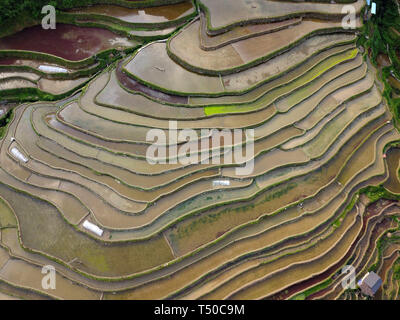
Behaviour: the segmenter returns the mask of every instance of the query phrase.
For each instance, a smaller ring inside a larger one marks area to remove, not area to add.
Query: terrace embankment
[[[396,200],[400,192],[398,140],[400,136],[395,128],[379,82],[368,58],[357,44],[355,30],[342,30],[342,4],[329,3],[270,1],[236,2],[226,6],[226,0],[200,0],[200,14],[191,1],[185,1],[148,8],[123,7],[111,4],[79,8],[64,13],[57,29],[45,33],[38,27],[32,27],[0,40],[0,93],[18,99],[17,89],[23,87],[24,101],[35,96],[58,101],[20,104],[8,115],[0,152],[0,229],[2,247],[0,254],[0,294],[20,293],[22,297],[101,299],[224,299],[353,298],[351,294],[341,291],[339,269],[348,262],[354,263],[358,276],[371,268],[381,273],[386,286],[379,296],[388,297],[398,286],[393,271],[398,255],[395,245],[398,210]],[[169,141],[183,129],[190,129],[194,139],[179,139],[173,152],[147,154],[156,141],[149,139],[150,129],[166,136],[156,146],[171,147]],[[52,294],[39,287],[41,265],[55,264],[59,289]],[[233,147],[244,149],[252,143],[249,128],[254,130],[254,151],[249,157],[233,163],[228,162]],[[227,132],[240,129],[240,142],[217,136],[222,128]],[[94,234],[85,227],[86,220],[104,231]],[[236,169],[254,164],[253,171],[242,174]],[[359,14],[363,5],[362,0],[352,2]],[[381,196],[391,197],[391,201],[378,200]],[[147,42],[157,38],[169,38],[161,41]],[[224,143],[215,146],[214,139]]]

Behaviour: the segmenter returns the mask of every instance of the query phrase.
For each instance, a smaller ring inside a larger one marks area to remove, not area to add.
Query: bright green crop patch
[[[333,68],[337,65],[346,61],[354,59],[358,53],[358,49],[353,49],[341,54],[333,56],[325,60],[305,74],[302,80],[305,83],[311,82],[329,70]],[[210,106],[204,108],[205,115],[210,116],[210,115],[231,113],[244,112],[254,111],[254,104],[250,104],[248,105],[236,106],[232,105],[220,106]],[[256,104],[256,109],[258,106]]]

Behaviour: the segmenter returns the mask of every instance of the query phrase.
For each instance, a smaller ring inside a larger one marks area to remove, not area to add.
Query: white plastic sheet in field
[[[28,158],[21,153],[16,147],[13,147],[11,150],[11,154],[17,159],[25,163],[29,162],[28,161]]]
[[[87,220],[83,223],[83,227],[88,230],[92,232],[100,237],[103,235],[104,231],[97,226]]]
[[[65,69],[60,67],[44,65],[40,65],[38,69],[41,71],[49,73],[66,73],[69,71]]]
[[[213,187],[222,186],[230,186],[230,180],[214,180],[213,183]]]

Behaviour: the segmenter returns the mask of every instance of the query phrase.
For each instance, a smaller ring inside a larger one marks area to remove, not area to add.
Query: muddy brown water
[[[78,162],[74,164],[74,163],[66,161],[61,158],[55,157],[48,153],[44,153],[42,149],[38,148],[32,139],[26,141],[25,145],[29,153],[35,158],[40,159],[44,159],[44,163],[57,168],[64,168],[76,172],[85,177],[87,176],[94,180],[101,182],[107,185],[133,200],[138,199],[145,201],[152,201],[156,198],[174,191],[191,182],[201,178],[211,177],[217,174],[219,170],[210,170],[202,172],[203,171],[198,172],[178,180],[175,179],[168,187],[155,190],[149,192],[142,190],[134,189],[124,184],[119,183],[110,176],[98,176],[92,172],[92,170],[79,165]],[[25,136],[30,137],[36,136],[32,130],[24,131]],[[22,123],[28,123],[26,120]],[[60,152],[56,155],[60,156]]]
[[[276,22],[236,27],[231,30],[221,34],[214,36],[210,36],[207,32],[207,19],[203,13],[201,13],[200,18],[201,25],[200,30],[200,35],[201,45],[203,50],[213,50],[218,49],[229,44],[233,43],[252,37],[259,36],[265,34],[279,31],[283,29],[300,23],[301,19],[300,18],[294,19],[290,19],[282,21]]]
[[[59,95],[78,90],[78,89],[84,85],[84,83],[88,81],[90,79],[87,77],[83,77],[78,79],[70,80],[57,80],[47,79],[43,78],[38,81],[38,88],[43,91],[46,92],[50,93],[54,95]]]
[[[187,97],[172,95],[155,90],[140,83],[126,75],[122,70],[121,62],[116,69],[116,74],[119,81],[124,86],[128,89],[133,91],[142,93],[150,97],[170,103],[175,104],[188,104],[189,97]]]
[[[46,289],[43,289],[41,284],[43,277],[41,268],[30,264],[22,260],[10,259],[8,263],[3,267],[0,273],[0,276],[6,279],[17,286],[31,288],[37,291],[43,292]],[[100,299],[101,293],[90,290],[78,284],[72,282],[56,273],[56,280],[57,284],[55,289],[50,294],[58,298],[65,299],[76,299],[91,300]]]
[[[128,8],[114,5],[97,5],[69,10],[68,12],[82,14],[97,14],[111,16],[130,23],[156,23],[172,21],[190,13],[193,9],[193,5],[190,1],[180,3],[171,5],[166,5],[154,7],[137,9]]]
[[[117,47],[128,47],[132,45],[128,40],[108,30],[97,28],[80,27],[72,25],[58,23],[56,30],[45,30],[40,26],[31,27],[9,36],[0,39],[0,50],[20,50],[31,51],[54,55],[69,60],[76,61],[85,59],[104,50]],[[11,62],[8,58],[6,61]]]
[[[387,141],[382,138],[382,133],[377,131],[368,138],[367,143],[360,147],[352,156],[352,158],[349,163],[346,164],[346,166],[341,173],[338,178],[339,182],[344,185],[353,177],[357,175],[360,171],[378,162],[381,155],[379,148],[381,148],[380,141]]]
[[[377,63],[379,68],[381,68],[386,67],[391,65],[390,59],[388,55],[380,53],[377,57]]]
[[[169,43],[169,47],[170,53],[178,57],[190,66],[191,70],[194,68],[200,69],[205,74],[210,74],[207,70],[218,71],[225,71],[229,74],[233,74],[235,69],[240,68],[247,64],[264,59],[278,50],[282,50],[288,43],[293,43],[307,37],[310,32],[318,32],[318,29],[335,28],[339,24],[332,22],[326,22],[322,23],[314,21],[304,21],[300,24],[289,29],[284,29],[278,32],[262,35],[237,42],[223,48],[212,51],[202,51],[201,47],[199,34],[200,22],[196,21],[184,29],[172,38]]]
[[[387,285],[390,280],[389,279],[390,272],[394,266],[394,265],[396,261],[399,256],[399,254],[397,251],[391,255],[391,257],[384,259],[382,267],[379,273],[378,273],[384,283],[382,287],[380,288],[376,294],[377,301],[378,300],[385,300],[385,293],[386,291],[384,286]]]
[[[393,193],[400,193],[400,184],[399,175],[398,170],[399,172],[400,158],[400,149],[398,148],[392,148],[386,153],[387,159],[387,164],[389,172],[389,179],[384,183],[384,187]]]
[[[270,1],[266,0],[260,1],[235,1],[225,0],[221,1],[209,0],[201,0],[201,3],[208,8],[208,12],[207,16],[213,29],[212,34],[223,33],[226,28],[231,29],[235,26],[238,21],[242,21],[244,25],[257,22],[276,20],[283,20],[288,17],[299,16],[299,12],[306,13],[306,16],[318,16],[325,13],[340,15],[342,6],[338,4],[318,3],[306,1]],[[359,0],[353,3],[357,11],[361,10],[364,1]]]
[[[39,293],[29,289],[22,289],[2,281],[0,281],[0,291],[4,294],[10,295],[11,296],[20,298],[24,300],[52,300],[52,298]]]
[[[0,61],[0,65],[13,65],[17,64],[18,59],[8,58],[1,58]]]
[[[44,119],[50,127],[54,128],[60,132],[64,132],[71,136],[81,140],[85,141],[112,149],[132,153],[133,146],[125,143],[117,142],[110,142],[91,135],[85,133],[68,126],[57,120],[55,112],[50,114],[46,115]],[[145,155],[147,150],[148,146],[139,144],[137,144],[133,147],[135,147],[136,154],[141,155]]]

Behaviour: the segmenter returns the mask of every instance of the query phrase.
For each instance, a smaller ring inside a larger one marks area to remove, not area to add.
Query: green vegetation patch
[[[4,200],[0,198],[0,228],[5,228],[16,227],[17,225],[17,221],[15,216],[12,210],[9,206]]]

